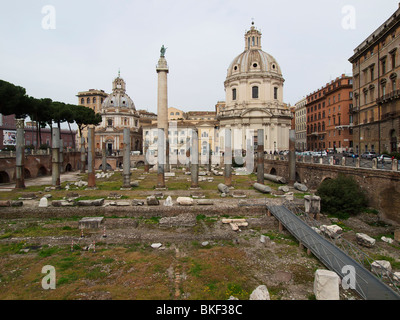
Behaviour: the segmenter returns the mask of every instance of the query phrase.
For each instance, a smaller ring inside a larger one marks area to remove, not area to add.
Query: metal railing
[[[301,163],[318,164],[359,168],[372,169],[392,171],[400,171],[400,161],[395,159],[391,161],[386,161],[382,162],[377,160],[375,164],[375,160],[371,159],[357,158],[347,157],[337,154],[338,155],[320,156],[300,155],[296,155],[296,162]],[[285,161],[289,161],[289,155],[281,155],[265,154],[265,160]]]
[[[375,264],[380,266],[379,273],[375,269],[371,269],[373,259],[355,245],[340,236],[336,237],[332,237],[325,233],[321,235],[314,230],[320,230],[321,223],[313,218],[289,201],[287,201],[281,206],[267,206],[268,209],[298,241],[307,247],[325,266],[334,271],[343,279],[343,267],[350,265],[354,267],[356,271],[356,284],[355,289],[363,299],[383,299],[396,300],[400,299],[400,290],[394,274],[375,261]],[[366,266],[367,266],[376,273],[366,270]]]

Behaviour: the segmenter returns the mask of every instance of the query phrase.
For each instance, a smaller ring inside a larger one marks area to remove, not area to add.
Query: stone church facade
[[[220,133],[222,141],[224,136],[223,129],[231,129],[234,149],[245,149],[247,140],[251,138],[256,148],[257,142],[257,129],[264,129],[264,147],[267,152],[271,152],[289,149],[289,131],[291,127],[291,112],[283,100],[283,94],[284,80],[281,69],[275,58],[262,50],[261,41],[261,32],[252,25],[251,29],[245,33],[245,50],[234,59],[227,70],[227,76],[224,83],[226,100],[218,109],[217,117],[220,124]]]

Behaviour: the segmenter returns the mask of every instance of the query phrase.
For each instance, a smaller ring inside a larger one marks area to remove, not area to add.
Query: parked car
[[[384,163],[382,162],[391,163],[392,161],[392,157],[386,154],[382,154],[384,155],[379,155],[381,156],[377,157],[378,163]]]
[[[324,150],[320,151],[316,151],[312,152],[312,155],[316,157],[325,157],[327,156],[327,152]]]
[[[377,157],[378,155],[377,156],[376,152],[366,152],[362,154],[361,157],[361,158],[366,159],[372,159]]]

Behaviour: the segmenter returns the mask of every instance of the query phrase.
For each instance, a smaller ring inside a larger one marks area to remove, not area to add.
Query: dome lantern
[[[262,33],[254,27],[254,22],[252,22],[252,25],[250,30],[246,32],[245,37],[245,50],[256,49],[260,49],[261,51],[261,37]]]

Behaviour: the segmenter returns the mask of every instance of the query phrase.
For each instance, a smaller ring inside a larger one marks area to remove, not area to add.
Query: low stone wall
[[[334,179],[340,174],[353,177],[358,182],[362,189],[366,191],[370,206],[379,210],[381,219],[393,224],[400,225],[400,171],[395,171],[348,167],[337,165],[330,165],[307,163],[296,162],[296,177],[311,190],[316,190],[321,182],[327,179]],[[289,179],[288,161],[265,160],[265,173],[275,172],[278,175]]]

